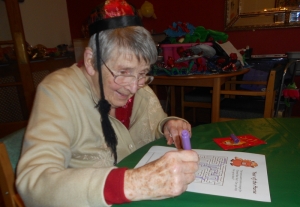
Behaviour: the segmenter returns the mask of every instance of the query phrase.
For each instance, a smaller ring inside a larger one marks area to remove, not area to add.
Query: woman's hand
[[[160,199],[177,196],[184,192],[187,188],[188,184],[192,182],[195,178],[195,173],[198,169],[199,156],[195,151],[191,150],[182,150],[178,151],[174,151],[168,152],[163,156],[159,159],[152,162],[146,165],[136,169],[127,170],[125,173],[124,190],[125,196],[130,200],[135,201],[139,200],[156,199]]]
[[[163,132],[167,140],[167,144],[170,145],[174,143],[176,148],[178,149],[182,149],[181,142],[181,132],[184,130],[190,131],[189,132],[191,136],[191,126],[188,122],[178,119],[171,119],[165,123],[163,128]]]

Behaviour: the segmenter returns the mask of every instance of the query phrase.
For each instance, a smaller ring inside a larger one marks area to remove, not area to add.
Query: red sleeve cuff
[[[125,171],[128,169],[126,168],[116,168],[111,171],[107,177],[104,188],[104,197],[108,205],[117,204],[119,204],[131,202],[125,197],[124,190],[124,183]]]

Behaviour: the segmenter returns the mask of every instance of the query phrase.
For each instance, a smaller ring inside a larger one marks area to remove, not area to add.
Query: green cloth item
[[[193,149],[222,150],[213,140],[213,138],[229,137],[233,132],[236,135],[251,134],[267,142],[267,144],[246,148],[237,149],[233,151],[263,154],[266,156],[266,161],[271,200],[271,203],[254,201],[249,200],[226,197],[186,192],[177,197],[160,200],[143,201],[133,202],[119,206],[154,207],[158,206],[171,207],[222,207],[273,207],[286,206],[293,207],[300,206],[300,201],[299,197],[300,193],[300,181],[299,177],[300,167],[300,138],[299,134],[300,118],[261,118],[255,119],[239,120],[200,125],[192,128],[192,133],[191,144]],[[155,145],[162,146],[167,146],[165,138],[161,138],[139,149],[121,161],[118,165],[120,167],[125,167],[133,168],[150,148]]]
[[[0,139],[0,142],[2,142],[4,143],[9,156],[10,161],[12,165],[13,171],[16,172],[16,168],[21,154],[23,139],[25,132],[25,128],[23,128],[10,134]]]

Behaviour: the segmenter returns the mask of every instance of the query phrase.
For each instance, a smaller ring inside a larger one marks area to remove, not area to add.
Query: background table
[[[266,160],[268,175],[271,200],[271,203],[247,200],[187,192],[177,197],[161,200],[132,202],[128,204],[124,204],[121,206],[133,206],[142,207],[153,206],[174,207],[178,206],[187,207],[202,207],[200,206],[211,207],[227,206],[233,207],[237,206],[250,207],[295,207],[300,207],[300,118],[273,118],[266,119],[262,118],[260,119],[238,120],[226,122],[219,122],[197,126],[192,129],[192,138],[191,142],[194,149],[222,150],[218,145],[213,142],[213,138],[228,137],[231,133],[235,133],[236,135],[251,134],[267,142],[267,144],[248,148],[236,149],[235,151],[263,154],[266,156]],[[139,149],[120,162],[117,166],[125,166],[133,168],[150,148],[153,145],[167,146],[164,138],[161,138]]]
[[[212,103],[211,122],[217,122],[218,120],[220,108],[220,90],[222,85],[231,78],[240,75],[247,73],[250,69],[245,68],[238,71],[225,73],[205,75],[201,75],[179,76],[156,76],[151,84],[155,93],[157,94],[156,85],[164,85],[171,86],[171,116],[175,115],[175,90],[174,86],[184,86],[207,87],[212,87]]]

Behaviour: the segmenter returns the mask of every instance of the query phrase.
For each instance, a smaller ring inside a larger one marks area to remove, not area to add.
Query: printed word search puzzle
[[[237,198],[267,202],[271,202],[265,156],[260,154],[246,153],[242,152],[226,151],[204,150],[194,149],[198,154],[200,159],[199,168],[195,175],[195,180],[189,184],[187,191],[192,192]],[[159,158],[169,151],[178,150],[171,147],[153,146],[144,156],[137,165],[136,168],[144,165]]]

